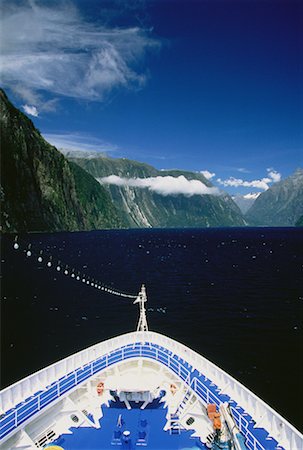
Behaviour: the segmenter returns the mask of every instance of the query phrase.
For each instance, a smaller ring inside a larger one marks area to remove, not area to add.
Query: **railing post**
[[[16,428],[18,424],[17,415],[17,410],[15,410],[15,426]]]
[[[40,410],[41,406],[40,405],[41,399],[40,398],[40,394],[39,394],[37,399],[38,401],[38,410]]]

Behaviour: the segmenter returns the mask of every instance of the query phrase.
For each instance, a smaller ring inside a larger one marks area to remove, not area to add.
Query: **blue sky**
[[[160,169],[175,168],[206,172],[215,185],[233,194],[259,192],[303,166],[302,105],[303,100],[302,83],[303,30],[300,26],[303,6],[301,1],[213,0],[104,1],[100,0],[64,1],[20,1],[2,2],[1,31],[2,85],[14,103],[26,112],[47,139],[59,147],[105,151],[109,156],[129,158],[149,163]]]

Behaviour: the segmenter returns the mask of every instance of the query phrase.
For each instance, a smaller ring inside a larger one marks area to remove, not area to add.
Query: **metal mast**
[[[147,322],[145,305],[144,304],[147,300],[145,285],[143,284],[137,298],[133,303],[139,303],[140,310],[140,314],[138,323],[137,327],[137,331],[148,331],[148,326]]]

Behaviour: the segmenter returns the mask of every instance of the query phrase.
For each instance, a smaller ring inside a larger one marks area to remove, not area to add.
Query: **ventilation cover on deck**
[[[40,448],[44,448],[45,445],[51,442],[55,439],[56,435],[54,431],[52,430],[48,430],[35,441],[35,443],[36,447]]]

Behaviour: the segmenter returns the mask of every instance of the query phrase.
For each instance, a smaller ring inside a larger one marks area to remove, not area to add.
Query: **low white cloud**
[[[68,1],[40,2],[33,0],[26,0],[22,2],[12,0],[1,7],[1,45],[0,60],[2,75],[2,86],[12,88],[27,104],[34,105],[41,111],[41,105],[46,111],[56,107],[52,99],[45,101],[45,94],[64,96],[80,99],[103,101],[112,90],[117,88],[140,89],[146,81],[148,75],[142,68],[142,62],[147,49],[159,47],[159,42],[149,37],[149,31],[138,27],[115,28],[99,21],[91,22],[84,18],[74,4]]]
[[[125,186],[141,188],[147,188],[151,191],[164,196],[182,194],[189,197],[193,195],[219,195],[220,193],[219,188],[205,186],[200,180],[188,180],[182,175],[178,177],[166,176],[161,177],[161,176],[145,178],[125,178],[114,175],[96,179],[102,184],[109,184],[119,186]]]
[[[220,178],[216,179],[218,183],[226,187],[228,186],[233,187],[244,187],[261,189],[265,191],[269,189],[271,183],[281,181],[281,174],[273,169],[267,169],[268,176],[261,179],[253,180],[249,181],[238,178],[232,177],[228,179],[223,180]]]
[[[213,178],[216,174],[214,173],[212,173],[207,170],[203,170],[199,172],[205,177],[205,178],[209,180]]]
[[[36,117],[38,117],[39,114],[37,108],[35,106],[31,106],[26,104],[24,105],[22,105],[22,107],[26,114]]]
[[[263,190],[267,190],[269,188],[268,183],[272,181],[272,180],[268,178],[264,178],[260,180],[245,181],[242,179],[231,177],[229,179],[223,180],[220,178],[217,179],[217,182],[222,185],[226,187],[230,186],[231,187],[241,187],[239,186],[246,187],[250,187],[258,188]]]
[[[275,169],[269,168],[267,170],[269,177],[274,181],[272,182],[277,182],[281,181],[281,174],[274,170]]]

